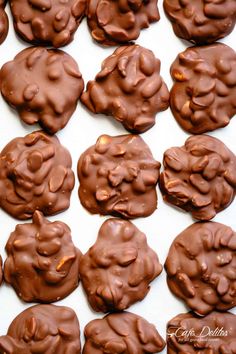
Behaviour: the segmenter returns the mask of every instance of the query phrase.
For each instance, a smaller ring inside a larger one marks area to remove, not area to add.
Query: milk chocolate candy
[[[187,40],[197,44],[209,44],[228,35],[234,28],[236,20],[236,4],[235,0],[180,0],[164,0],[164,8],[166,13],[172,24],[176,36]]]
[[[205,317],[199,317],[191,312],[178,315],[168,322],[167,329],[167,354],[213,354],[221,354],[223,353],[234,354],[236,346],[236,316],[230,313],[226,312],[225,313],[213,312]]]
[[[77,102],[83,90],[84,85],[82,77],[77,64],[71,56],[62,51],[54,49],[48,49],[41,47],[30,47],[22,51],[11,61],[4,64],[0,72],[0,85],[2,94],[7,103],[17,110],[22,121],[31,125],[38,122],[44,130],[51,134],[55,133],[66,125],[70,118],[76,108]]]
[[[4,9],[7,1],[5,0],[0,0],[0,44],[3,43],[6,38],[8,33],[9,25],[8,17]]]
[[[94,113],[101,113],[112,116],[118,121],[122,123],[125,128],[131,132],[136,133],[141,133],[152,127],[155,123],[155,117],[158,112],[167,109],[169,104],[169,94],[168,89],[160,74],[160,60],[154,57],[153,52],[138,45],[132,45],[130,46],[124,46],[119,48],[102,63],[102,69],[96,76],[95,81],[88,81],[86,92],[82,93],[81,101]]]
[[[33,215],[33,222],[24,224],[17,225],[14,232],[12,232],[6,245],[7,258],[4,264],[4,280],[13,286],[18,296],[23,300],[27,302],[38,302],[47,303],[57,301],[62,299],[68,295],[78,286],[79,278],[79,264],[81,253],[73,244],[69,227],[61,221],[50,222],[46,220],[41,212],[37,211]]]
[[[78,163],[78,176],[80,181],[79,194],[80,200],[82,204],[87,210],[93,214],[98,213],[104,215],[108,214],[128,218],[132,218],[148,216],[154,212],[157,206],[157,199],[156,186],[159,176],[160,163],[155,161],[149,148],[139,135],[131,135],[113,136],[103,135],[99,137],[95,145],[87,149],[81,156]]]
[[[150,288],[150,282],[154,280],[162,271],[162,267],[155,252],[148,246],[146,236],[136,227],[130,221],[114,218],[104,222],[99,231],[98,237],[95,243],[81,259],[80,266],[80,272],[82,283],[88,298],[88,300],[93,310],[105,312],[114,311],[120,311],[126,309],[135,302],[140,301],[146,296]]]
[[[122,1],[116,0],[88,0],[87,13],[87,18],[89,29],[94,40],[104,45],[110,46],[125,43],[137,39],[141,29],[149,27],[149,24],[158,21],[160,18],[157,6],[157,0],[126,0]]]
[[[86,326],[84,331],[86,340],[83,350],[83,354],[100,354],[113,353],[136,354],[156,353],[162,351],[165,346],[165,342],[158,332],[154,325],[151,324],[143,318],[137,315],[127,312],[110,314],[101,319],[93,320]]]
[[[80,339],[80,329],[77,317],[74,311],[68,307],[49,305],[37,305],[29,308],[19,314],[13,321],[9,327],[7,335],[0,337],[0,353],[3,354],[72,354],[81,354]]]
[[[209,313],[213,310],[219,310],[223,311],[233,308],[236,304],[236,234],[229,226],[214,222],[204,222],[193,224],[176,237],[171,246],[166,260],[165,267],[167,274],[167,281],[170,289],[176,296],[180,298],[195,312],[200,315],[205,315]]]
[[[202,133],[226,126],[230,120],[236,113],[236,52],[226,45],[219,43],[211,45],[198,47],[190,47],[178,55],[171,67],[171,73],[172,77],[175,81],[171,91],[170,102],[172,112],[180,126],[189,133],[196,134]]]
[[[234,200],[236,189],[236,156],[219,139],[205,135],[196,135],[187,139],[184,146],[180,147],[174,147],[167,150],[164,155],[164,170],[161,175],[160,182],[160,186],[164,200],[174,205],[192,213],[193,218],[201,220],[209,220],[215,216],[218,212],[226,208]]]
[[[14,27],[18,35],[24,40],[30,43],[38,45],[49,45],[57,48],[68,44],[73,40],[74,34],[85,14],[86,4],[86,0],[68,0],[64,1],[60,0],[10,0],[10,4],[14,22]]]
[[[35,210],[40,210],[46,215],[52,215],[69,208],[71,192],[74,186],[74,174],[71,168],[72,163],[70,153],[60,143],[57,137],[48,135],[41,131],[37,131],[22,137],[16,138],[7,144],[0,154],[0,207],[17,219],[27,219],[31,218]]]

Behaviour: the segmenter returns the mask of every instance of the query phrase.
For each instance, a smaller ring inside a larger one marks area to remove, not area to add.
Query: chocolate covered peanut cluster
[[[27,302],[38,302],[47,303],[60,300],[68,295],[78,286],[79,278],[79,264],[81,253],[73,244],[69,227],[64,223],[59,221],[51,222],[45,219],[41,212],[37,211],[33,214],[33,223],[18,224],[14,232],[12,232],[6,245],[7,258],[4,264],[4,277],[7,282],[13,286],[16,292],[21,299]]]
[[[190,47],[178,55],[171,67],[171,74],[175,82],[172,88],[170,98],[170,105],[174,116],[183,129],[190,133],[195,134],[203,133],[223,127],[229,124],[230,120],[236,113],[236,54],[234,50],[227,46],[221,43],[217,43],[208,46],[194,47]]]
[[[82,282],[90,304],[93,310],[105,312],[114,311],[120,311],[126,309],[135,302],[140,301],[146,296],[150,288],[150,283],[162,272],[162,267],[155,252],[148,246],[146,236],[130,222],[125,220],[113,218],[105,221],[100,229],[96,242],[81,259],[80,266],[80,273]]]
[[[164,172],[162,172],[160,180],[160,185],[164,200],[181,208],[190,212],[195,219],[202,220],[210,220],[219,212],[227,207],[234,200],[236,189],[236,157],[219,139],[205,135],[196,135],[187,139],[184,146],[180,147],[174,147],[167,150],[164,155]]]
[[[167,273],[167,282],[172,292],[178,297],[184,300],[187,305],[195,312],[200,315],[205,315],[214,310],[224,311],[233,308],[236,304],[236,234],[229,226],[214,222],[202,222],[193,224],[176,237],[171,246],[166,261],[165,266]]]
[[[80,181],[79,194],[80,200],[83,206],[90,212],[94,214],[97,213],[104,215],[108,214],[128,218],[133,218],[150,215],[154,212],[157,206],[157,200],[156,185],[159,177],[160,163],[154,159],[149,148],[139,135],[131,135],[113,136],[103,135],[99,137],[95,145],[87,149],[81,156],[78,163],[78,176]]]
[[[109,314],[102,319],[98,319],[90,322],[85,329],[85,334],[86,342],[83,350],[83,354],[89,354],[94,353],[98,354],[115,353],[120,353],[131,354],[138,353],[143,354],[148,353],[150,354],[162,351],[165,346],[165,342],[154,326],[141,317],[128,312],[122,312],[124,313]]]
[[[70,154],[67,149],[62,146],[57,137],[48,135],[41,131],[37,131],[22,137],[16,138],[7,144],[0,154],[0,207],[17,219],[27,219],[31,218],[35,210],[40,210],[46,215],[53,215],[68,208],[70,203],[70,198],[71,192],[74,186],[74,174],[71,168],[72,163]]]
[[[157,6],[157,0],[88,0],[87,15],[88,25],[94,40],[104,45],[115,45],[127,42],[138,38],[141,29],[149,27],[150,23],[158,21],[160,18]]]
[[[3,65],[0,72],[0,82],[1,92],[6,102],[17,110],[23,122],[31,125],[38,122],[47,133],[54,134],[65,126],[76,108],[77,102],[83,90],[84,86],[83,80],[77,64],[73,58],[68,54],[60,50],[52,49],[48,49],[41,47],[31,47],[19,52],[13,60]]]
[[[86,0],[11,0],[10,4],[14,22],[14,26],[16,31],[22,39],[33,44],[40,45],[51,45],[57,48],[66,45],[72,41],[75,32],[85,14],[86,6]]]
[[[12,322],[8,329],[7,335],[3,336],[0,336],[0,354],[53,354],[81,354],[80,337],[80,329],[77,317],[74,311],[68,307],[51,305],[37,305],[29,308],[19,314]]]
[[[137,45],[125,46],[119,48],[103,62],[102,69],[96,76],[95,80],[88,82],[86,91],[82,94],[81,99],[88,109],[95,113],[101,113],[112,116],[118,121],[121,122],[126,129],[134,133],[141,133],[151,128],[155,123],[155,117],[157,113],[168,108],[169,102],[169,94],[168,89],[160,74],[160,60],[155,57],[152,51]]]

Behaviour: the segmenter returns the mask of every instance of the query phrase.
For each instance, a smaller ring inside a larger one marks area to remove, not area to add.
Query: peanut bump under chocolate
[[[160,60],[155,57],[153,52],[145,48],[138,45],[131,45],[129,46],[123,46],[115,50],[113,54],[103,61],[101,71],[96,75],[95,80],[88,82],[86,90],[81,97],[81,101],[85,104],[88,109],[94,113],[102,113],[109,116],[113,116],[117,121],[121,122],[128,131],[135,133],[141,133],[151,128],[155,123],[155,117],[157,113],[168,108],[169,102],[169,94],[168,89],[160,74]]]

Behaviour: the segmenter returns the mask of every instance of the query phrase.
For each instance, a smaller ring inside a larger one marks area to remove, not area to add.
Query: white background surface
[[[76,177],[76,184],[72,194],[70,209],[49,219],[54,220],[61,220],[70,226],[74,243],[84,253],[95,242],[99,228],[106,218],[95,215],[90,215],[81,205],[78,198],[78,182],[76,170],[77,162],[80,155],[84,150],[95,143],[97,138],[102,134],[118,135],[127,133],[121,125],[108,117],[100,115],[92,115],[79,103],[77,109],[66,127],[57,134],[62,144],[68,148],[72,155],[73,167]],[[147,235],[149,245],[156,251],[162,264],[164,263],[168,250],[173,239],[183,230],[193,222],[191,216],[164,203],[158,188],[158,210],[147,218],[141,218],[134,221],[135,225]],[[155,324],[161,335],[165,337],[166,322],[179,313],[187,311],[182,302],[173,296],[167,288],[165,270],[159,277],[153,281],[150,292],[143,301],[130,307],[128,311],[134,312]],[[174,35],[171,25],[163,13],[162,0],[159,4],[161,20],[151,25],[149,29],[142,31],[140,36],[136,42],[154,51],[155,55],[161,59],[161,73],[170,90],[172,82],[169,72],[169,67],[179,52],[183,51],[190,44],[179,39]],[[93,78],[100,69],[102,60],[112,53],[115,48],[103,48],[91,40],[85,18],[77,31],[73,42],[62,49],[72,55],[77,61],[85,82]],[[155,158],[161,162],[164,151],[171,146],[182,146],[188,135],[177,125],[169,109],[167,111],[157,114],[156,125],[142,136],[150,147]],[[25,135],[29,132],[40,128],[37,126],[27,126],[22,123],[14,111],[0,98],[0,151],[12,138]],[[21,302],[11,287],[3,284],[0,289],[0,335],[5,334],[9,325],[16,315],[26,308],[32,305]],[[83,328],[89,321],[98,317],[103,317],[103,314],[94,313],[89,307],[81,286],[65,299],[54,304],[70,306],[76,311],[81,325],[81,339],[83,344]],[[19,40],[14,32],[10,15],[10,29],[7,39],[0,47],[0,66],[11,59],[21,50],[29,45]],[[0,253],[4,261],[6,256],[4,248],[10,234],[19,222],[0,210]],[[236,154],[236,119],[232,119],[229,125],[210,134],[222,140],[232,151]],[[236,231],[236,200],[227,209],[217,215],[213,220],[229,225]],[[222,41],[236,50],[236,30]],[[166,354],[166,349],[162,352]]]

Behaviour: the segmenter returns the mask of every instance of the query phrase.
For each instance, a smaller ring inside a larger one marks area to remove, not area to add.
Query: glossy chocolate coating
[[[4,279],[13,286],[18,296],[23,300],[27,302],[38,302],[47,303],[57,301],[62,299],[68,295],[78,286],[79,278],[79,264],[81,253],[74,245],[71,238],[71,232],[68,226],[61,221],[50,222],[45,218],[41,212],[37,211],[33,215],[33,223],[18,224],[14,232],[12,232],[6,245],[6,251],[8,256],[4,264]]]
[[[0,44],[3,43],[7,36],[9,27],[9,22],[8,17],[4,9],[7,1],[5,0],[0,0]]]
[[[172,88],[170,103],[172,112],[176,119],[183,129],[193,134],[197,134],[202,133],[226,126],[230,122],[230,118],[236,114],[236,52],[226,45],[219,43],[200,47],[190,47],[178,55],[171,67],[171,73],[172,77],[175,82]]]
[[[78,163],[78,176],[80,181],[79,194],[80,200],[82,204],[87,210],[93,214],[98,213],[104,215],[108,214],[128,218],[132,218],[148,216],[154,212],[157,206],[157,199],[156,186],[159,176],[160,163],[154,159],[149,148],[139,135],[131,135],[113,136],[103,135],[99,137],[95,145],[87,149],[81,156]]]
[[[209,44],[229,34],[234,28],[236,20],[236,1],[234,0],[179,0],[165,0],[163,2],[165,11],[172,24],[176,36],[187,40],[197,44]]]
[[[3,354],[81,354],[80,339],[80,329],[77,317],[74,311],[68,307],[49,305],[37,305],[29,308],[19,314],[13,321],[9,327],[7,335],[0,337],[0,353]]]
[[[95,80],[88,82],[86,92],[82,93],[81,101],[94,113],[101,113],[112,116],[118,121],[121,122],[126,129],[134,133],[141,133],[151,128],[155,123],[155,117],[157,112],[167,109],[169,104],[169,94],[167,86],[163,81],[160,75],[160,60],[154,57],[153,52],[138,45],[132,45],[130,46],[124,46],[119,48],[102,63],[102,70],[96,75]]]
[[[168,322],[167,327],[167,354],[221,354],[225,353],[230,354],[234,354],[236,345],[236,316],[230,313],[226,312],[225,313],[213,312],[205,317],[200,317],[190,312],[178,315]]]
[[[9,0],[14,22],[14,27],[18,35],[24,40],[33,44],[40,45],[49,45],[57,48],[69,44],[73,39],[74,34],[85,14],[86,6],[86,0]]]
[[[110,314],[101,319],[93,320],[86,326],[84,332],[86,340],[83,350],[83,354],[102,354],[111,353],[134,354],[158,353],[165,347],[165,341],[159,334],[154,325],[148,322],[143,318],[137,315],[127,312]]]
[[[80,266],[80,272],[81,280],[91,306],[96,311],[108,312],[111,311],[120,311],[126,309],[135,302],[140,301],[146,296],[150,288],[150,282],[156,278],[162,271],[162,267],[155,252],[148,246],[146,236],[133,224],[129,221],[115,218],[111,218],[104,222],[99,231],[98,237],[95,243],[81,259]]]
[[[74,186],[74,174],[71,168],[72,163],[70,154],[67,149],[62,146],[56,136],[50,136],[41,131],[37,131],[22,137],[16,138],[7,144],[0,154],[0,206],[13,217],[24,220],[31,218],[35,210],[40,210],[46,215],[52,215],[61,212],[69,207],[71,192]]]
[[[122,1],[116,0],[88,0],[87,17],[88,25],[93,39],[101,44],[109,46],[125,43],[137,39],[141,29],[149,27],[149,24],[158,21],[160,18],[157,6],[157,0],[126,0]]]
[[[16,109],[24,122],[31,125],[38,122],[44,130],[51,134],[55,133],[66,125],[70,118],[76,108],[77,102],[83,90],[84,86],[83,80],[77,64],[71,56],[62,51],[54,49],[48,49],[41,47],[31,47],[22,51],[11,61],[4,64],[0,72],[0,84],[2,94],[7,103]]]
[[[162,172],[160,180],[160,186],[164,200],[181,208],[192,213],[193,218],[200,220],[210,220],[220,211],[226,208],[234,200],[236,189],[236,155],[228,149],[225,144],[216,138],[205,135],[197,135],[188,138],[183,147],[174,147],[167,150],[164,155],[164,172]]]
[[[187,305],[195,312],[200,315],[205,315],[209,313],[214,309],[223,311],[233,308],[236,304],[236,234],[229,226],[214,222],[194,223],[175,238],[171,246],[166,260],[165,267],[167,274],[167,279],[170,290],[178,297],[184,300]]]

